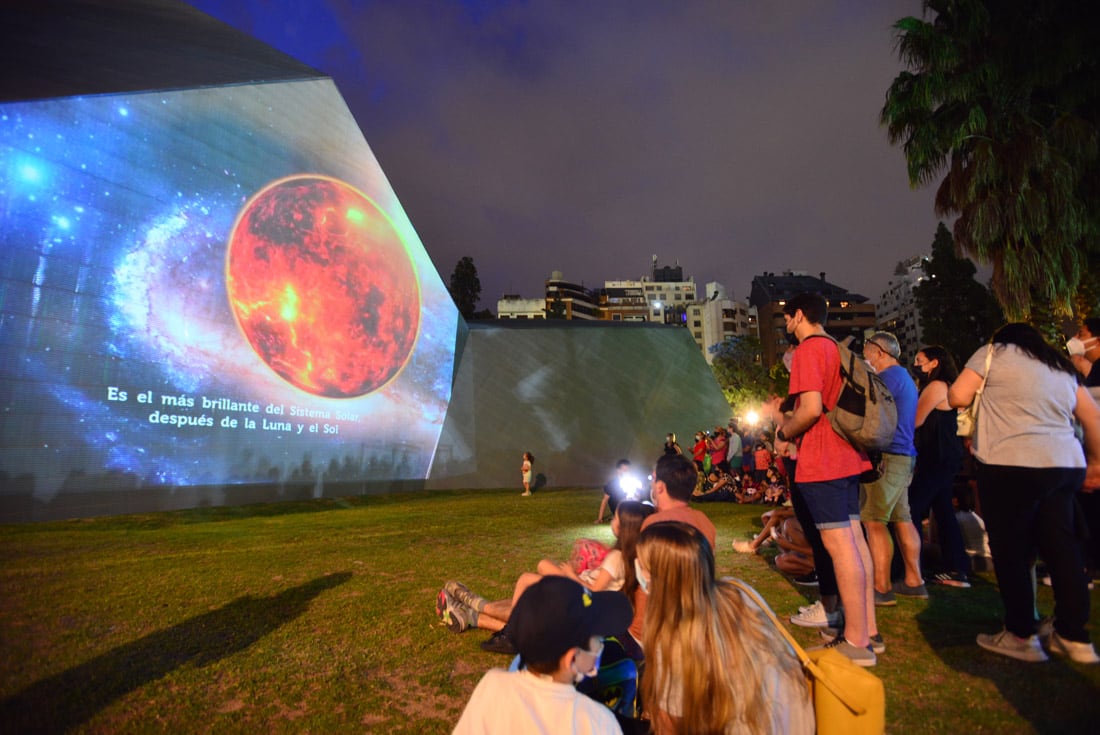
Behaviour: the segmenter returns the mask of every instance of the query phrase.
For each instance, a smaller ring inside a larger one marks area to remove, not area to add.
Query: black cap
[[[615,635],[627,630],[633,618],[633,609],[627,597],[619,591],[591,592],[572,579],[559,576],[546,576],[525,590],[512,611],[508,622],[506,635],[526,664],[554,663],[573,647],[587,648],[590,637]]]

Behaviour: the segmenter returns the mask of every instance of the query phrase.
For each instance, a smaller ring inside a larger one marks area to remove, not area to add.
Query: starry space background
[[[260,482],[314,484],[319,495],[326,483],[376,478],[423,479],[427,475],[449,401],[458,315],[438,274],[334,84],[328,78],[281,83],[38,101],[0,106],[0,411],[0,481],[30,485],[36,498],[93,488],[215,486]],[[420,332],[411,359],[397,378],[374,393],[344,400],[312,396],[283,381],[252,350],[236,324],[226,297],[226,240],[243,205],[269,182],[304,172],[341,179],[371,198],[393,223],[418,272],[421,295]],[[150,421],[155,410],[196,420],[205,414],[214,426],[178,426]],[[291,409],[329,413],[329,418],[289,416]],[[292,423],[292,431],[263,429],[263,421]],[[259,405],[260,413],[226,409],[231,403]],[[162,396],[178,401],[194,400],[194,406],[164,406]],[[319,424],[318,433],[297,433],[297,425]],[[223,400],[219,408],[203,407],[202,399]],[[283,407],[282,416],[263,412],[268,405]],[[219,425],[226,417],[239,421],[236,429]],[[153,403],[138,403],[138,395],[150,391]],[[243,429],[245,416],[257,422],[256,429]],[[322,434],[324,423],[336,428],[336,434]]]

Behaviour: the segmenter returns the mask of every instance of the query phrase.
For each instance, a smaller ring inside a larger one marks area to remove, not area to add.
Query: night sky
[[[890,146],[877,120],[886,90],[901,68],[894,50],[894,21],[920,12],[919,0],[740,2],[366,2],[347,0],[197,0],[191,4],[332,76],[445,282],[461,256],[473,256],[483,287],[480,307],[493,309],[504,292],[538,298],[552,269],[597,288],[604,280],[647,276],[654,254],[663,266],[678,262],[700,283],[718,279],[738,301],[747,298],[752,277],[765,271],[804,270],[877,301],[897,261],[929,250],[937,222],[932,206],[934,187],[911,190],[901,149]]]

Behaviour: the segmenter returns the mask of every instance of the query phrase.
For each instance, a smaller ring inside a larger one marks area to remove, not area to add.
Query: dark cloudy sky
[[[805,270],[877,301],[898,260],[929,250],[937,222],[932,206],[934,188],[910,190],[900,149],[890,146],[877,120],[887,86],[902,68],[895,54],[892,24],[902,16],[920,14],[920,0],[749,0],[658,2],[609,0],[514,2],[310,0],[194,0],[192,4],[333,77],[445,282],[461,256],[473,256],[483,285],[481,307],[493,309],[503,292],[538,298],[552,269],[597,288],[606,280],[647,276],[654,254],[662,265],[678,262],[700,283],[718,280],[739,300],[747,298],[752,277],[766,271]]]

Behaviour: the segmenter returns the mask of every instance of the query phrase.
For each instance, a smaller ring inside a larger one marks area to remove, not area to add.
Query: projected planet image
[[[332,178],[310,175],[282,179],[269,184],[243,207],[230,235],[227,256],[227,287],[229,302],[241,330],[257,355],[276,373],[291,384],[311,394],[333,398],[353,398],[380,389],[402,371],[416,343],[420,316],[420,286],[409,252],[391,222],[372,200],[347,183]]]

